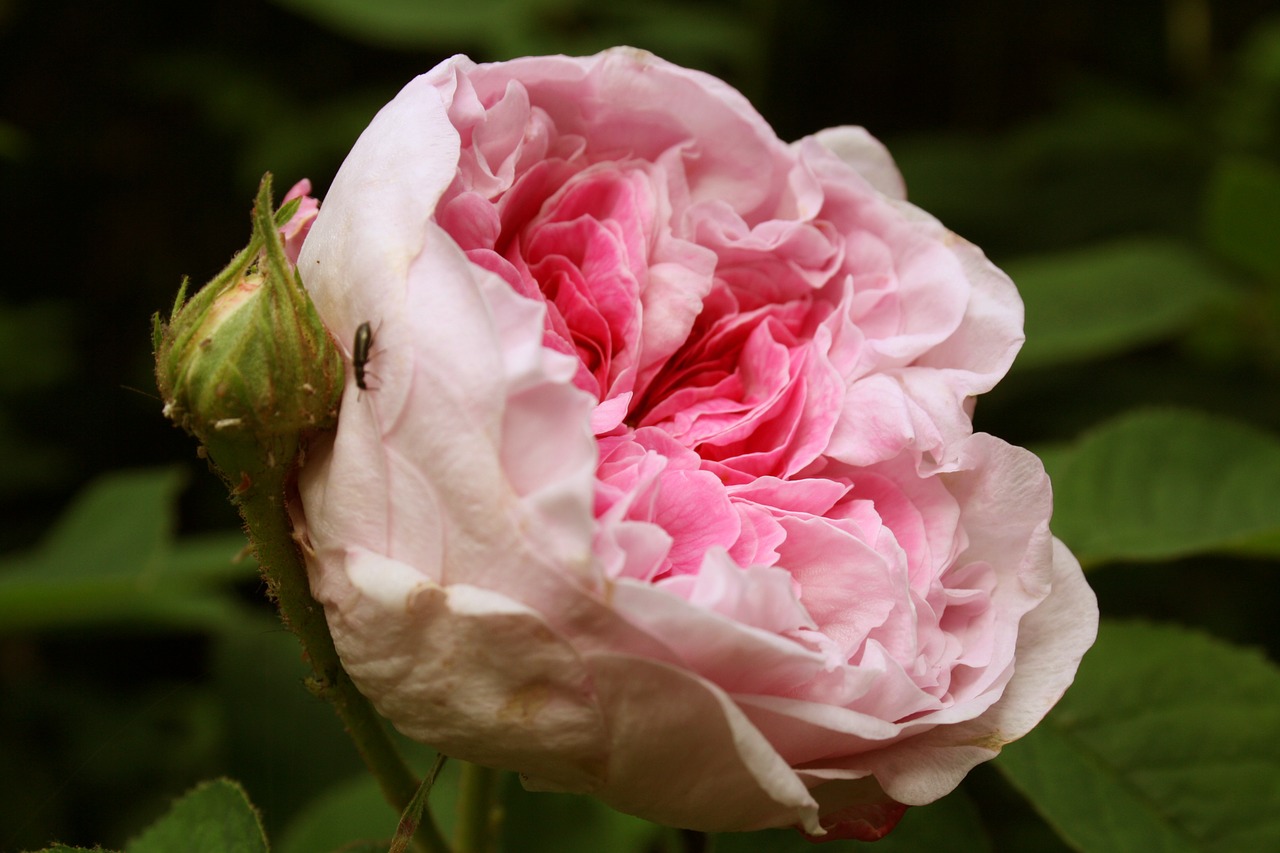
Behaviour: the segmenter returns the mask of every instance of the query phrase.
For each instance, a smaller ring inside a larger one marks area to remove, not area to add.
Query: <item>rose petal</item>
[[[812,833],[820,833],[816,804],[803,784],[721,690],[683,670],[641,658],[599,653],[589,658],[598,691],[611,721],[609,781],[593,793],[614,808],[668,824],[708,832],[746,830],[798,823]],[[525,783],[535,789],[546,789],[539,779]]]
[[[607,776],[607,733],[593,694],[591,676],[578,653],[532,609],[494,592],[460,584],[443,588],[425,579],[417,569],[360,549],[347,554],[343,569],[327,572],[315,591],[318,600],[326,605],[329,623],[346,669],[374,698],[376,706],[407,735],[433,744],[451,756],[543,776],[573,790],[591,790]]]
[[[864,128],[853,126],[841,126],[827,129],[815,134],[814,138],[870,183],[876,190],[891,198],[906,200],[906,187],[903,179],[887,149]]]

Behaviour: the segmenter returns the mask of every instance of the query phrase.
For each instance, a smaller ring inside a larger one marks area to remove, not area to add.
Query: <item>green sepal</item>
[[[286,255],[278,227],[298,209],[297,199],[273,213],[270,174],[263,179],[254,207],[252,235],[248,245],[207,285],[186,301],[186,284],[180,289],[169,324],[153,321],[158,383],[168,417],[202,442],[211,460],[237,495],[265,478],[276,481],[297,454],[304,433],[333,427],[344,384],[344,370],[340,353],[319,318],[296,271]]]

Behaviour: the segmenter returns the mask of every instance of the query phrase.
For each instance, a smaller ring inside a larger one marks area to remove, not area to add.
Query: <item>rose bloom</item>
[[[299,475],[296,514],[313,588],[354,682],[402,732],[458,758],[519,772],[528,789],[588,792],[625,813],[710,832],[796,825],[812,836],[874,838],[890,830],[907,805],[928,804],[1037,723],[1067,688],[1096,631],[1097,605],[1074,558],[1050,533],[1051,485],[1034,455],[971,429],[971,400],[1004,375],[1021,343],[1022,306],[1014,286],[981,252],[905,201],[902,181],[886,151],[862,129],[842,126],[785,145],[739,93],[717,79],[624,47],[589,58],[537,57],[481,66],[457,56],[412,82],[374,118],[341,168],[303,244],[298,268],[327,326],[345,343],[365,321],[375,330],[364,392],[348,387],[337,432],[311,447]]]

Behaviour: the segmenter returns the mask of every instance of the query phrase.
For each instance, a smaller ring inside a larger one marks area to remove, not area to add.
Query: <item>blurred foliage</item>
[[[924,15],[910,5],[863,8],[838,0],[591,3],[586,0],[241,0],[186,10],[148,0],[121,9],[74,0],[0,2],[0,230],[7,265],[0,289],[0,589],[0,852],[35,849],[52,841],[127,850],[176,849],[163,833],[191,839],[207,825],[241,832],[245,850],[262,849],[262,831],[285,853],[384,848],[396,825],[330,712],[300,686],[307,671],[294,640],[275,621],[221,490],[152,397],[146,318],[170,303],[179,278],[208,279],[248,234],[247,200],[268,168],[285,184],[310,176],[321,196],[347,149],[376,110],[415,74],[460,50],[482,61],[530,53],[582,53],[625,42],[722,76],[744,91],[785,138],[841,123],[862,123],[890,144],[915,202],[980,246],[1021,285],[1029,342],[1008,378],[977,405],[978,427],[1041,451],[1058,490],[1054,529],[1084,558],[1109,623],[1066,700],[1041,727],[943,801],[911,812],[878,850],[1280,850],[1278,684],[1274,581],[1280,546],[1280,21],[1262,0],[1140,2],[986,0]],[[589,851],[799,850],[810,846],[792,832],[709,838],[652,827],[577,796],[526,796],[509,780],[505,850]],[[431,800],[447,833],[456,796],[456,768],[447,768]],[[432,756],[410,752],[421,773]]]
[[[774,12],[775,0],[712,0],[694,5],[662,0],[634,0],[625,4],[604,4],[587,0],[476,0],[463,4],[447,0],[274,0],[280,5],[342,33],[378,46],[418,49],[439,49],[460,45],[494,60],[559,52],[574,55],[594,53],[614,45],[661,46],[665,58],[694,67],[732,67],[740,77],[758,60],[768,35],[767,20]]]

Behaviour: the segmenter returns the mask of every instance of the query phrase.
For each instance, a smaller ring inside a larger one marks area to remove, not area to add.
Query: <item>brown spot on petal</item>
[[[967,741],[966,744],[995,752],[999,752],[1003,746],[1011,741],[1000,732],[996,731],[988,734],[982,735]]]
[[[546,684],[535,683],[522,686],[516,693],[512,695],[497,713],[497,718],[502,720],[526,722],[538,713],[547,703],[549,699],[549,690]]]

